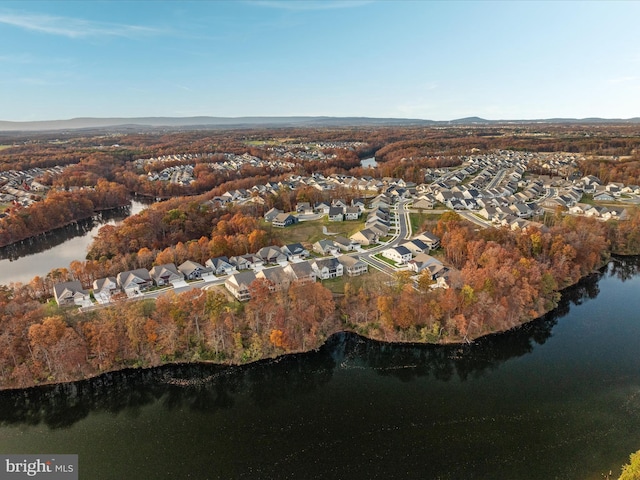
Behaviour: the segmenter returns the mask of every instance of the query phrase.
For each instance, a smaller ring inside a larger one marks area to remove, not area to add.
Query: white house
[[[412,252],[405,247],[399,246],[397,247],[392,247],[385,250],[382,253],[383,256],[399,264],[404,264],[408,262],[412,259]]]

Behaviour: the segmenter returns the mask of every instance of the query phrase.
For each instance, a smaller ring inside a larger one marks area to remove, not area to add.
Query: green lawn
[[[333,237],[323,234],[322,227],[326,226],[329,233],[337,233],[343,236],[348,237],[360,230],[364,229],[365,222],[364,220],[337,222],[330,222],[325,218],[314,221],[300,222],[297,224],[283,228],[272,227],[269,223],[263,222],[263,228],[271,232],[273,238],[278,240],[284,244],[308,242],[309,243],[314,243],[320,239]]]
[[[397,267],[398,265],[396,262],[386,257],[384,257],[381,253],[379,254],[374,255],[375,258],[388,264],[393,267]]]
[[[11,148],[13,148],[13,145],[0,145],[0,151],[3,150]]]
[[[593,195],[589,194],[583,194],[580,200],[580,203],[582,203],[590,205],[594,205],[596,204],[593,198]]]

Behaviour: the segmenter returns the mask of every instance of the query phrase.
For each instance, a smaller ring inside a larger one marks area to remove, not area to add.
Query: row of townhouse
[[[153,286],[166,286],[182,281],[204,279],[217,275],[229,275],[240,270],[251,269],[260,269],[269,264],[282,264],[300,261],[308,257],[309,253],[299,242],[279,247],[272,246],[262,248],[255,254],[250,254],[228,258],[224,256],[208,259],[204,266],[196,262],[188,260],[176,267],[173,263],[155,266],[151,270],[142,269],[120,272],[117,276],[98,279],[93,282],[93,290],[94,296],[99,303],[108,303],[112,295],[119,290],[130,296],[137,295]],[[63,282],[54,286],[54,296],[59,305],[85,304],[89,297],[89,292],[83,290],[79,282]]]
[[[284,290],[294,283],[304,284],[343,276],[346,272],[347,276],[357,276],[365,273],[369,270],[367,264],[354,256],[341,255],[343,256],[317,259],[263,269],[257,272],[250,270],[240,272],[230,275],[225,281],[225,287],[239,301],[250,301],[252,284],[257,280],[264,280],[272,292]]]

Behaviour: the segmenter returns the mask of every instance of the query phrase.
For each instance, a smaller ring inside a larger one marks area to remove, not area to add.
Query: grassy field
[[[425,212],[419,213],[409,213],[411,227],[414,235],[420,233],[422,224],[426,221],[436,221],[440,219],[440,214],[429,213]]]
[[[369,272],[359,276],[351,277],[346,276],[319,281],[322,285],[329,289],[332,293],[340,295],[344,294],[345,285],[348,283],[352,286],[352,291],[356,292],[364,285],[374,285],[389,281],[391,277],[373,268],[369,267]]]
[[[365,220],[337,222],[330,222],[325,218],[319,220],[303,222],[284,228],[275,228],[264,221],[263,228],[271,231],[273,238],[279,240],[284,244],[308,242],[313,243],[324,238],[331,238],[332,236],[323,235],[322,227],[326,226],[329,233],[337,233],[346,237],[351,235],[364,228]]]
[[[0,151],[11,148],[13,148],[13,145],[0,145]]]
[[[596,203],[593,199],[593,195],[589,194],[583,194],[580,200],[580,203],[582,203],[590,205],[595,205]]]

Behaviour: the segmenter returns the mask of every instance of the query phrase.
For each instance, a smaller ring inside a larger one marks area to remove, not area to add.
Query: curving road
[[[411,226],[409,218],[409,212],[405,207],[408,201],[404,200],[397,204],[394,208],[396,216],[397,225],[396,232],[392,239],[385,244],[374,247],[363,252],[358,252],[353,255],[359,255],[359,258],[369,264],[373,267],[389,275],[393,276],[398,271],[387,263],[374,257],[377,254],[388,248],[398,245],[411,237]]]

